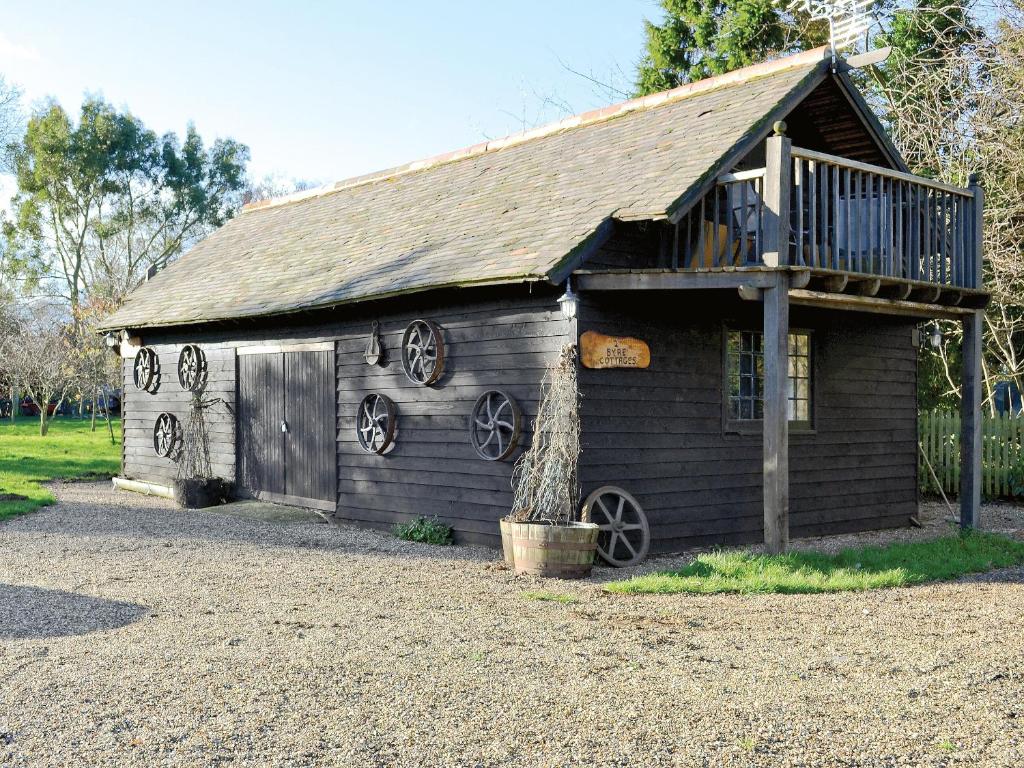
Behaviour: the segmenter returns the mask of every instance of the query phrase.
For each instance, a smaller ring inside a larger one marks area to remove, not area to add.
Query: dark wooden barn
[[[627,491],[649,518],[653,552],[699,545],[761,541],[780,548],[789,536],[903,526],[917,510],[916,365],[921,323],[937,318],[961,320],[965,329],[964,520],[977,524],[980,311],[988,298],[981,284],[981,189],[955,187],[911,175],[849,79],[850,63],[819,49],[572,118],[548,127],[250,208],[140,287],[104,325],[119,338],[124,364],[124,486],[168,487],[176,475],[175,432],[186,419],[193,386],[204,391],[212,472],[233,482],[236,494],[307,506],[359,524],[385,528],[418,515],[434,516],[453,527],[458,540],[498,545],[498,521],[511,507],[511,466],[529,440],[542,372],[566,344],[582,344],[582,493],[612,485]]]

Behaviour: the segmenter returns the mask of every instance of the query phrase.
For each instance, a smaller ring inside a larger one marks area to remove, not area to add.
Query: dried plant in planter
[[[534,424],[531,447],[516,462],[512,479],[514,494],[513,510],[508,518],[514,522],[545,522],[555,524],[566,524],[575,521],[579,497],[578,460],[581,452],[580,441],[579,397],[575,362],[576,348],[570,345],[563,350],[558,360],[548,368],[542,381],[540,400]]]
[[[513,473],[514,502],[511,514],[501,524],[504,555],[517,574],[564,578],[580,578],[590,574],[600,531],[596,524],[577,521],[576,509],[579,498],[578,460],[581,451],[580,442],[579,396],[576,372],[576,346],[568,346],[544,376],[531,446],[520,458]]]
[[[194,393],[191,399],[188,416],[183,431],[175,488],[177,501],[184,507],[195,508],[210,506],[224,501],[229,494],[228,484],[221,478],[213,477],[210,457],[209,440],[205,414],[212,406],[225,402],[219,398],[205,398],[199,393]]]

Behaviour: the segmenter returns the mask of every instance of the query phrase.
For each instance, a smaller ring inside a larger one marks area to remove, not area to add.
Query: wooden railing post
[[[793,176],[792,151],[792,141],[785,136],[786,123],[779,121],[774,124],[775,134],[766,140],[766,162],[764,186],[764,228],[762,261],[765,265],[775,267],[788,265],[789,258],[791,181]]]
[[[764,374],[763,413],[763,492],[764,538],[766,549],[769,553],[781,553],[787,549],[789,537],[788,390],[789,278],[785,272],[775,272],[775,286],[763,290],[763,352]]]
[[[972,216],[970,225],[971,259],[970,264],[966,270],[965,280],[970,288],[981,288],[983,283],[982,269],[984,256],[983,239],[983,223],[984,193],[978,174],[971,174],[969,178],[969,188],[973,194]]]
[[[982,486],[982,368],[981,364],[982,344],[983,310],[977,310],[963,317],[961,417],[960,461],[960,523],[962,528],[977,528],[980,524],[980,510]]]

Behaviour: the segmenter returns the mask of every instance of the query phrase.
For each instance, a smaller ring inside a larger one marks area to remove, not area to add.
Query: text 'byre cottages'
[[[981,283],[981,189],[955,187],[912,175],[847,76],[866,57],[845,61],[822,48],[567,119],[537,130],[249,208],[139,288],[104,327],[116,335],[124,361],[124,485],[169,486],[176,475],[176,446],[194,389],[204,392],[213,473],[231,481],[236,495],[310,507],[355,523],[382,528],[425,514],[452,526],[458,540],[498,546],[498,520],[510,511],[512,464],[528,444],[543,371],[567,344],[578,344],[582,429],[581,484],[584,497],[612,485],[645,511],[654,553],[713,543],[784,542],[786,537],[907,525],[917,503],[916,361],[920,322],[933,318],[960,319],[965,328],[963,515],[976,519],[980,311],[988,299]]]

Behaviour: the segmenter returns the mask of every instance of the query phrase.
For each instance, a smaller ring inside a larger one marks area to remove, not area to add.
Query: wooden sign
[[[650,364],[650,349],[644,341],[635,338],[607,336],[593,331],[585,331],[580,338],[581,360],[583,367],[594,369],[617,368],[647,368]]]

